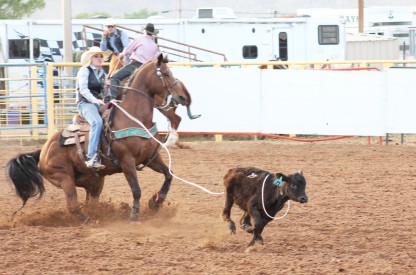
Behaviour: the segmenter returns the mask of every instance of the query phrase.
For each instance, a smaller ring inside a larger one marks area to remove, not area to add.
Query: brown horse
[[[175,105],[168,108],[157,108],[163,115],[167,117],[170,127],[168,136],[165,142],[165,146],[171,146],[175,144],[179,147],[184,148],[182,147],[186,147],[178,142],[178,136],[177,132],[180,123],[182,119],[179,115],[176,114],[176,110],[178,105]],[[178,85],[180,85],[187,99],[185,103],[187,110],[188,117],[191,119],[195,119],[200,117],[202,115],[192,115],[190,108],[191,103],[191,97],[188,90],[182,81],[179,81]]]
[[[78,217],[81,222],[87,223],[91,221],[82,211],[78,203],[76,187],[81,187],[86,190],[88,203],[89,198],[98,200],[103,188],[105,176],[123,172],[131,189],[133,197],[133,202],[130,219],[134,222],[139,222],[141,190],[138,181],[136,169],[141,168],[145,165],[155,171],[164,174],[165,180],[159,192],[152,196],[149,201],[149,208],[158,209],[163,203],[171,186],[172,176],[168,167],[162,159],[159,153],[159,143],[151,137],[140,125],[154,131],[154,137],[160,139],[153,121],[153,108],[159,106],[183,104],[187,102],[186,94],[176,78],[174,78],[166,63],[163,55],[159,55],[157,59],[144,64],[131,83],[120,104],[113,108],[110,115],[112,118],[111,127],[107,132],[104,139],[109,146],[105,147],[101,146],[101,152],[110,150],[115,157],[116,161],[102,154],[102,162],[106,168],[98,171],[94,171],[84,165],[84,154],[80,155],[76,145],[62,146],[59,142],[62,131],[58,132],[49,139],[40,150],[30,153],[22,154],[9,161],[6,166],[6,174],[23,202],[23,207],[29,198],[37,196],[41,197],[45,190],[43,182],[43,177],[56,186],[63,189],[67,200],[68,211]],[[136,132],[143,132],[145,137],[139,136]],[[84,143],[81,148],[85,152],[86,144]],[[117,133],[122,133],[121,137],[117,137]],[[166,102],[171,99],[174,103]],[[132,130],[137,134],[130,134]]]
[[[179,143],[177,131],[182,118],[176,114],[176,110],[179,105],[174,101],[168,101],[166,105],[160,105],[155,107],[168,119],[169,125],[169,134],[166,139],[164,145],[168,147],[176,144],[179,148],[184,148],[187,147]],[[200,117],[202,115],[193,115],[190,108],[192,101],[191,96],[188,90],[182,81],[178,80],[178,84],[181,88],[184,94],[185,101],[182,105],[186,105],[188,117],[191,119],[195,119]],[[124,87],[129,87],[138,71],[140,71],[140,68],[137,68],[130,77],[122,81],[120,85],[121,91],[116,99],[121,99],[128,90],[129,89]]]

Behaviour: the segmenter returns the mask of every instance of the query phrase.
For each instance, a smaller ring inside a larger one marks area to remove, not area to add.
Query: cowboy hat
[[[117,25],[117,22],[112,18],[107,18],[104,23],[104,26],[112,26]]]
[[[111,52],[109,51],[102,51],[99,47],[95,46],[94,46],[89,49],[89,50],[84,52],[81,57],[81,65],[84,66],[89,66],[91,63],[91,59],[94,55],[98,54],[102,54],[105,61],[111,54]]]
[[[153,24],[152,23],[148,23],[144,29],[148,34],[153,35],[157,35],[159,32],[159,30],[155,29]]]

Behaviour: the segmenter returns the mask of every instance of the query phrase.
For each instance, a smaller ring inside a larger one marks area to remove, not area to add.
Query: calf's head
[[[300,170],[300,172],[292,174],[288,176],[285,175],[280,173],[276,173],[276,177],[278,178],[282,178],[282,181],[286,182],[285,183],[283,187],[283,189],[285,193],[289,198],[291,200],[301,203],[306,203],[308,202],[308,198],[305,191],[306,185],[306,181],[304,177],[302,172]]]

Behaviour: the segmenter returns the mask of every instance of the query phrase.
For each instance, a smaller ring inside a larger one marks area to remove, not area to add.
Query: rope
[[[225,192],[213,192],[204,187],[201,186],[195,183],[188,181],[177,176],[173,174],[171,170],[172,160],[171,155],[167,147],[157,139],[153,136],[143,123],[131,115],[125,110],[120,106],[118,105],[117,101],[113,100],[112,99],[111,103],[118,108],[129,118],[133,121],[137,123],[148,132],[152,139],[153,139],[163,147],[167,153],[169,158],[168,165],[169,173],[175,178],[181,181],[198,188],[204,191],[209,194],[214,195],[220,195],[224,193]]]
[[[267,179],[270,175],[270,174],[265,177],[265,178],[262,185],[262,203],[263,209],[267,216],[272,219],[275,220],[283,219],[288,213],[290,208],[290,200],[288,200],[288,206],[286,211],[283,216],[276,218],[268,214],[268,212],[266,210],[264,203],[264,189],[265,183]]]

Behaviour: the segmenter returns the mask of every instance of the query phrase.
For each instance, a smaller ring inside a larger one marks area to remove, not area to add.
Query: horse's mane
[[[148,64],[156,60],[154,59],[152,60],[150,60],[138,68],[135,69],[131,74],[125,81],[122,89],[120,95],[124,95],[126,93],[128,89],[126,88],[130,87],[131,84],[136,75],[139,71],[140,69],[144,67]],[[169,61],[167,55],[163,55],[164,58],[163,58],[162,62],[164,63],[168,63]]]
[[[139,70],[147,64],[153,61],[149,61],[147,62],[138,68],[135,69],[131,74],[125,81],[123,85],[123,87],[120,94],[123,95],[129,90],[126,88],[130,87],[130,86],[132,82]]]
[[[123,86],[122,94],[125,94],[127,91],[126,87],[130,87],[131,84],[136,75],[140,69],[141,67],[137,68],[136,68],[126,80]]]

